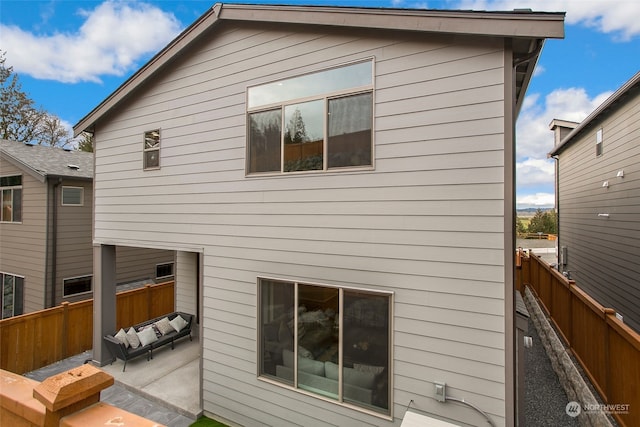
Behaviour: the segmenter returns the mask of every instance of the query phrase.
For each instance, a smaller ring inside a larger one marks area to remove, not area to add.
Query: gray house
[[[553,121],[551,127],[556,134],[556,144],[550,155],[557,160],[557,198],[559,218],[559,269],[564,272],[603,306],[613,308],[629,326],[640,332],[640,72],[635,75],[584,120],[580,123]]]
[[[94,318],[94,357],[97,364],[110,361],[100,337],[113,331],[115,244],[176,250],[177,310],[199,313],[201,356],[201,399],[204,412],[240,425],[400,425],[408,408],[426,417],[473,425],[515,423],[514,242],[514,123],[545,38],[563,36],[563,13],[442,11],[216,4],[77,124],[74,131],[93,131],[96,150],[95,260],[101,266],[94,285],[102,303]]]
[[[2,281],[2,318],[31,312],[57,305],[64,301],[74,302],[92,297],[93,257],[92,238],[93,186],[93,153],[30,145],[0,139],[0,192],[2,196],[2,207],[0,221],[0,273]],[[117,283],[145,280],[153,281],[160,275],[173,276],[174,256],[172,251],[126,247],[119,247]]]

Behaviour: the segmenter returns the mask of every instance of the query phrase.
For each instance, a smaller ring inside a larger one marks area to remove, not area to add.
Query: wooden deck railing
[[[638,383],[640,376],[640,335],[617,318],[613,309],[603,307],[580,288],[573,280],[569,280],[538,256],[519,251],[516,260],[516,289],[524,290],[525,285],[532,290],[553,322],[565,342],[577,359],[606,404],[611,406],[605,407],[622,426],[640,426],[640,391]]]
[[[56,307],[6,319],[0,321],[0,368],[19,374],[28,372],[91,349],[93,344],[93,299],[74,303],[65,302]],[[174,311],[174,281],[149,286],[118,293],[116,301],[117,308],[116,319],[117,329],[141,322]]]

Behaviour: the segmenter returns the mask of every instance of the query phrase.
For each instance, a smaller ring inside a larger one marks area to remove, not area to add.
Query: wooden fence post
[[[62,321],[62,334],[60,342],[61,344],[61,349],[62,359],[70,356],[68,353],[69,326],[69,303],[65,301],[61,303],[62,308],[63,312]]]
[[[567,339],[569,342],[569,348],[573,349],[573,339],[574,335],[573,332],[574,328],[573,309],[574,298],[575,298],[574,292],[572,292],[572,287],[576,286],[574,280],[568,280],[569,298],[569,322],[567,334]]]
[[[605,380],[605,384],[601,385],[604,389],[608,400],[612,397],[610,386],[611,369],[610,344],[610,328],[608,320],[609,315],[615,317],[615,310],[611,308],[604,308],[604,315],[603,320],[605,328],[604,346]]]
[[[152,293],[151,286],[152,285],[149,284],[145,285],[146,294],[147,306],[147,319],[150,319],[152,316]]]

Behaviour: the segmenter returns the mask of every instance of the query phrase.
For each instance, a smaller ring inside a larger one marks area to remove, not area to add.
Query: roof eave
[[[35,169],[29,165],[18,159],[7,152],[2,150],[2,154],[5,159],[16,167],[28,173],[33,177],[42,183],[46,182],[46,174],[39,170]]]
[[[125,98],[141,83],[165,65],[181,50],[211,28],[218,20],[237,21],[250,21],[350,27],[359,27],[394,30],[473,35],[539,39],[564,37],[564,13],[520,12],[489,12],[359,8],[308,6],[289,6],[226,4],[217,3],[211,9],[185,30],[100,104],[73,127],[76,136],[85,131],[92,131],[97,120]]]
[[[564,38],[564,13],[521,12],[517,13],[507,12],[456,11],[399,9],[379,8],[314,7],[304,6],[281,6],[234,4],[221,5],[220,19],[227,20],[253,21],[283,23],[293,22],[303,24],[372,28],[396,30],[492,36],[501,36],[533,38]]]

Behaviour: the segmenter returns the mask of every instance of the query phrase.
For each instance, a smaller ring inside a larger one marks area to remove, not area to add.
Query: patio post
[[[93,319],[94,323],[93,328],[93,361],[96,365],[101,366],[111,362],[112,356],[105,344],[103,338],[104,335],[115,333],[116,323],[116,247],[113,245],[96,245],[93,249],[93,262],[94,266],[93,287],[94,294]]]

